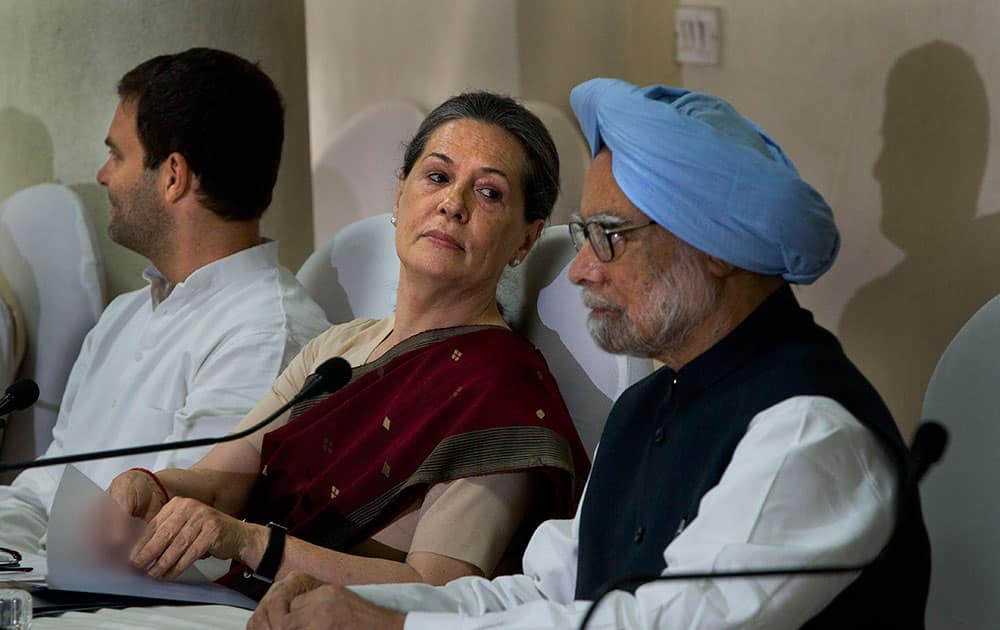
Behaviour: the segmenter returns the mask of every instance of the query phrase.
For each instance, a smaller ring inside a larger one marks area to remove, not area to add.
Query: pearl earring
[[[516,267],[520,265],[522,261],[522,260],[518,258],[513,260],[510,264],[512,268]]]
[[[397,224],[397,217],[394,215],[392,215],[390,219],[390,223],[394,226],[398,225]]]

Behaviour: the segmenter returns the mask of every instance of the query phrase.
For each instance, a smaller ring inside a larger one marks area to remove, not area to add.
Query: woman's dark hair
[[[118,97],[135,106],[137,133],[145,154],[145,168],[157,168],[173,151],[182,154],[199,180],[199,197],[203,204],[221,217],[232,220],[258,219],[270,204],[281,158],[284,129],[284,111],[281,97],[270,78],[255,64],[231,53],[207,48],[193,48],[181,53],[157,56],[142,63],[124,75],[118,83]]]
[[[527,161],[522,183],[525,197],[525,217],[528,222],[549,217],[559,193],[559,157],[554,143],[548,131],[540,119],[512,98],[485,91],[477,91],[454,96],[435,108],[423,121],[405,150],[402,174],[404,178],[408,176],[416,161],[423,152],[430,137],[442,124],[455,120],[470,119],[499,127],[514,136],[525,150]]]

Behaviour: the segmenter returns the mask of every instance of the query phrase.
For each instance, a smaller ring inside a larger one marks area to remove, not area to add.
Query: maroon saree
[[[550,518],[570,517],[590,465],[554,380],[539,352],[526,340],[504,328],[479,326],[432,330],[407,339],[378,360],[354,369],[350,383],[334,394],[300,404],[288,424],[265,435],[261,455],[262,469],[248,504],[247,519],[256,522],[276,521],[288,527],[291,535],[334,549],[347,549],[378,532],[421,498],[431,485],[461,478],[534,469],[545,474]]]

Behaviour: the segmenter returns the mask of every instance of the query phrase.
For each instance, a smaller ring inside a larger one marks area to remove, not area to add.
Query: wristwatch
[[[244,577],[256,579],[268,583],[273,583],[282,560],[286,540],[287,528],[275,522],[270,522],[266,525],[270,530],[266,549],[256,570],[247,569],[244,573]]]

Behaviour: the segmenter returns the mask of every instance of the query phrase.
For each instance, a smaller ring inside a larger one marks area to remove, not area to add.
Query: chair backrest
[[[28,332],[28,348],[19,376],[34,379],[39,385],[40,399],[30,410],[16,413],[9,424],[4,446],[5,455],[33,456],[41,453],[49,443],[68,375],[80,349],[83,338],[97,321],[105,305],[104,273],[96,238],[83,205],[78,196],[64,185],[42,184],[17,192],[0,205],[0,263],[23,309]]]
[[[504,308],[504,316],[511,326],[527,337],[544,355],[555,378],[588,454],[592,456],[613,403],[625,389],[651,372],[653,368],[651,360],[608,354],[596,345],[587,330],[588,311],[581,302],[578,289],[568,279],[567,271],[575,253],[567,228],[561,225],[547,227],[522,266],[506,273],[498,289],[498,297]]]
[[[560,193],[550,218],[550,225],[566,224],[571,214],[578,209],[582,192],[584,179],[590,162],[590,154],[586,143],[576,123],[559,108],[546,102],[538,101],[525,101],[524,105],[536,115],[545,124],[555,143],[560,160]]]
[[[334,237],[310,255],[296,275],[311,296],[323,309],[331,322],[338,323],[361,317],[381,318],[394,311],[399,271],[399,261],[395,250],[394,229],[390,222],[391,213],[384,213],[357,221],[339,230]]]
[[[1000,361],[1000,299],[1000,295],[986,304],[963,326],[941,357],[930,380],[923,403],[923,418],[937,420],[949,430],[948,456],[927,475],[921,486],[923,508],[932,548],[932,579],[926,619],[928,629],[975,628],[995,627],[1000,616],[1000,599],[996,592],[996,584],[1000,583],[1000,492],[992,483],[1000,478]]]
[[[375,214],[391,211],[395,195],[398,170],[402,164],[403,148],[416,131],[425,114],[412,103],[400,101],[387,101],[372,105],[356,114],[346,122],[338,133],[323,150],[313,169],[313,196],[315,241],[317,245],[327,242],[344,225]]]
[[[592,455],[612,403],[624,389],[652,371],[652,361],[607,354],[595,345],[586,328],[587,311],[579,299],[578,289],[569,282],[566,271],[575,253],[566,226],[552,226],[545,229],[539,241],[520,267],[506,271],[497,290],[506,321],[530,340],[543,353],[558,384],[588,453]],[[342,322],[357,317],[384,317],[393,311],[398,280],[398,266],[389,214],[360,220],[342,229],[333,239],[310,256],[298,273],[299,279],[333,322]]]

